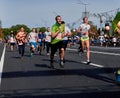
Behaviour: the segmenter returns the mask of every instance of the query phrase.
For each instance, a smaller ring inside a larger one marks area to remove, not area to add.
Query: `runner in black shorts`
[[[61,25],[61,20],[62,22],[61,15],[60,17],[59,15],[55,17],[56,23],[52,26],[51,31],[52,29],[51,34],[51,50],[50,61],[50,65],[53,69],[54,68],[53,61],[55,52],[56,52],[58,48],[59,50],[60,64],[61,67],[64,67],[64,61],[63,63],[64,56],[64,52],[62,48],[62,43],[63,45],[62,37],[63,39],[65,32],[64,31],[64,27],[65,26]]]

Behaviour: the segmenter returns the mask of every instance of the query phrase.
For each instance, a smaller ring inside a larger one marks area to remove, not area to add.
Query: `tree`
[[[45,27],[41,27],[40,30],[43,34],[46,30],[46,28]]]
[[[21,27],[22,27],[26,30],[24,31],[28,33],[30,32],[30,28],[23,24],[19,24],[15,25],[14,27],[14,25],[9,29],[14,32],[15,36],[16,34]]]
[[[97,36],[98,34],[97,30],[97,26],[94,25],[92,21],[89,21],[90,26],[91,26],[90,30],[92,33],[96,33],[93,35],[89,35],[92,36]]]
[[[10,29],[8,28],[3,28],[2,31],[3,37],[6,38],[9,34],[10,36]]]
[[[26,33],[29,33],[30,32],[30,28],[23,24],[16,24],[18,25],[14,25],[9,28],[2,28],[2,33],[4,38],[8,37],[10,34],[12,30],[15,36],[18,31],[19,29],[20,31],[20,27],[24,27]]]
[[[2,29],[1,27],[0,30],[0,40],[3,38]]]

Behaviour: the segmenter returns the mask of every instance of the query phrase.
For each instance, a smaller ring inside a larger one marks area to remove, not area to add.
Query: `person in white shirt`
[[[64,37],[62,39],[63,42],[62,46],[62,50],[64,54],[63,62],[65,63],[65,51],[67,47],[68,41],[68,37],[72,36],[71,35],[71,32],[69,28],[66,26],[64,21],[62,21],[61,23],[65,28],[65,32],[64,30],[65,34]]]
[[[28,34],[28,38],[30,46],[30,55],[33,55],[34,51],[35,52],[37,41],[38,37],[37,39],[37,34],[35,28],[34,28],[31,30],[33,31]]]
[[[83,22],[78,29],[78,32],[81,32],[82,37],[81,35],[82,51],[83,49],[83,52],[86,45],[86,49],[87,55],[86,53],[87,63],[85,64],[90,64],[91,63],[90,58],[90,45],[89,38],[89,34],[93,32],[90,31],[90,25],[88,23],[88,19],[89,18],[85,17],[83,18]]]
[[[113,44],[114,48],[115,47],[117,42],[117,38],[114,36],[112,40]]]
[[[9,40],[10,46],[10,50],[13,51],[14,49],[14,45],[15,47],[16,40],[13,33],[11,33]]]
[[[51,42],[50,44],[51,40],[51,36],[50,27],[48,27],[46,32],[44,34],[45,38],[45,42],[47,55],[49,55],[49,53]]]
[[[68,37],[70,37],[72,33],[71,33],[70,29],[66,26],[64,21],[62,21],[61,24],[64,25],[65,29],[65,34],[63,38],[62,38],[64,46],[65,51],[66,50],[68,42]]]
[[[97,38],[99,38],[100,45],[102,48],[104,40],[105,39],[103,35],[101,35]]]

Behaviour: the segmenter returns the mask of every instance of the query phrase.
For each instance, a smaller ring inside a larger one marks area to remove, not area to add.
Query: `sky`
[[[61,15],[62,19],[63,20],[68,24],[72,25],[72,23],[75,23],[75,28],[78,27],[82,20],[82,12],[84,12],[85,10],[85,4],[86,6],[86,11],[90,13],[92,14],[95,13],[95,14],[99,13],[108,12],[112,15],[116,10],[114,9],[120,8],[120,0],[0,0],[0,19],[2,22],[2,27],[4,28],[8,28],[14,25],[19,24],[24,24],[31,28],[34,27],[43,27],[43,26],[47,27],[51,27],[55,22],[55,16],[57,15]],[[99,18],[97,17],[90,16],[88,20],[93,21],[94,25],[100,26],[99,25]]]

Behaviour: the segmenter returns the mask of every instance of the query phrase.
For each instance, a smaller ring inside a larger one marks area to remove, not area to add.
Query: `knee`
[[[88,47],[85,49],[88,51],[90,51],[90,48]]]
[[[61,48],[61,51],[64,51],[64,48]]]

